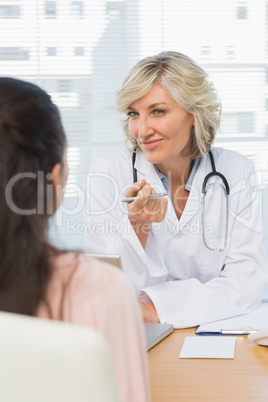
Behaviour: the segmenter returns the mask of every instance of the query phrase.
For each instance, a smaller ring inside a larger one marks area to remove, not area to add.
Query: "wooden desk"
[[[185,329],[181,330],[176,330],[164,340],[148,352],[151,383],[152,402],[199,401],[214,402],[218,401],[237,402],[237,401],[268,402],[268,348],[259,346],[252,343],[248,340],[246,336],[238,336],[235,351],[235,358],[230,360],[218,359],[179,359],[179,355],[185,338],[185,336],[196,336],[193,329]]]

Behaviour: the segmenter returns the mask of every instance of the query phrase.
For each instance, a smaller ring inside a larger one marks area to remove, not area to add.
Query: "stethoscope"
[[[228,182],[224,175],[216,170],[214,158],[211,150],[209,150],[209,154],[212,170],[204,179],[202,186],[201,209],[201,217],[202,235],[204,244],[209,250],[214,251],[224,251],[227,245],[228,233],[229,208],[229,195],[230,191]],[[226,214],[225,225],[224,242],[222,246],[218,246],[212,247],[209,246],[206,240],[205,227],[205,197],[207,193],[207,186],[209,179],[214,176],[220,177],[224,185],[223,189],[224,191],[226,202]],[[136,154],[135,150],[132,155],[133,182],[136,183],[137,181],[137,169],[135,168]]]

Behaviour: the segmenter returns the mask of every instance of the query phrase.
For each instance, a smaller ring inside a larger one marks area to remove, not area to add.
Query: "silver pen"
[[[166,193],[156,193],[151,195],[150,195],[148,199],[150,200],[155,199],[169,195]],[[121,199],[121,202],[124,202],[129,203],[135,200],[136,200],[137,197],[125,197]]]
[[[223,335],[249,335],[249,334],[257,332],[257,330],[222,330],[219,332]]]

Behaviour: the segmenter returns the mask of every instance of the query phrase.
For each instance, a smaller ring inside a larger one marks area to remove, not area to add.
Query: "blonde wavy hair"
[[[213,85],[208,79],[207,73],[190,58],[182,54],[171,51],[166,51],[154,56],[148,57],[138,62],[125,78],[120,89],[117,94],[116,102],[117,110],[121,113],[127,113],[128,107],[134,102],[146,94],[155,83],[160,84],[173,98],[176,102],[194,117],[195,125],[192,129],[189,157],[193,159],[203,156],[209,151],[215,138],[217,130],[220,124],[221,110],[221,105]],[[126,147],[132,151],[139,148],[137,141],[133,138],[129,132],[128,126],[129,116],[123,122],[123,126],[126,137]]]

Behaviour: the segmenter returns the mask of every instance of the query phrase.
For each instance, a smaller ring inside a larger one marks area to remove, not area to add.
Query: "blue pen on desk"
[[[156,193],[154,194],[153,194],[149,196],[149,200],[155,199],[169,195],[166,193]],[[129,197],[127,198],[125,197],[121,199],[121,202],[124,202],[129,203],[135,200],[138,197]]]

